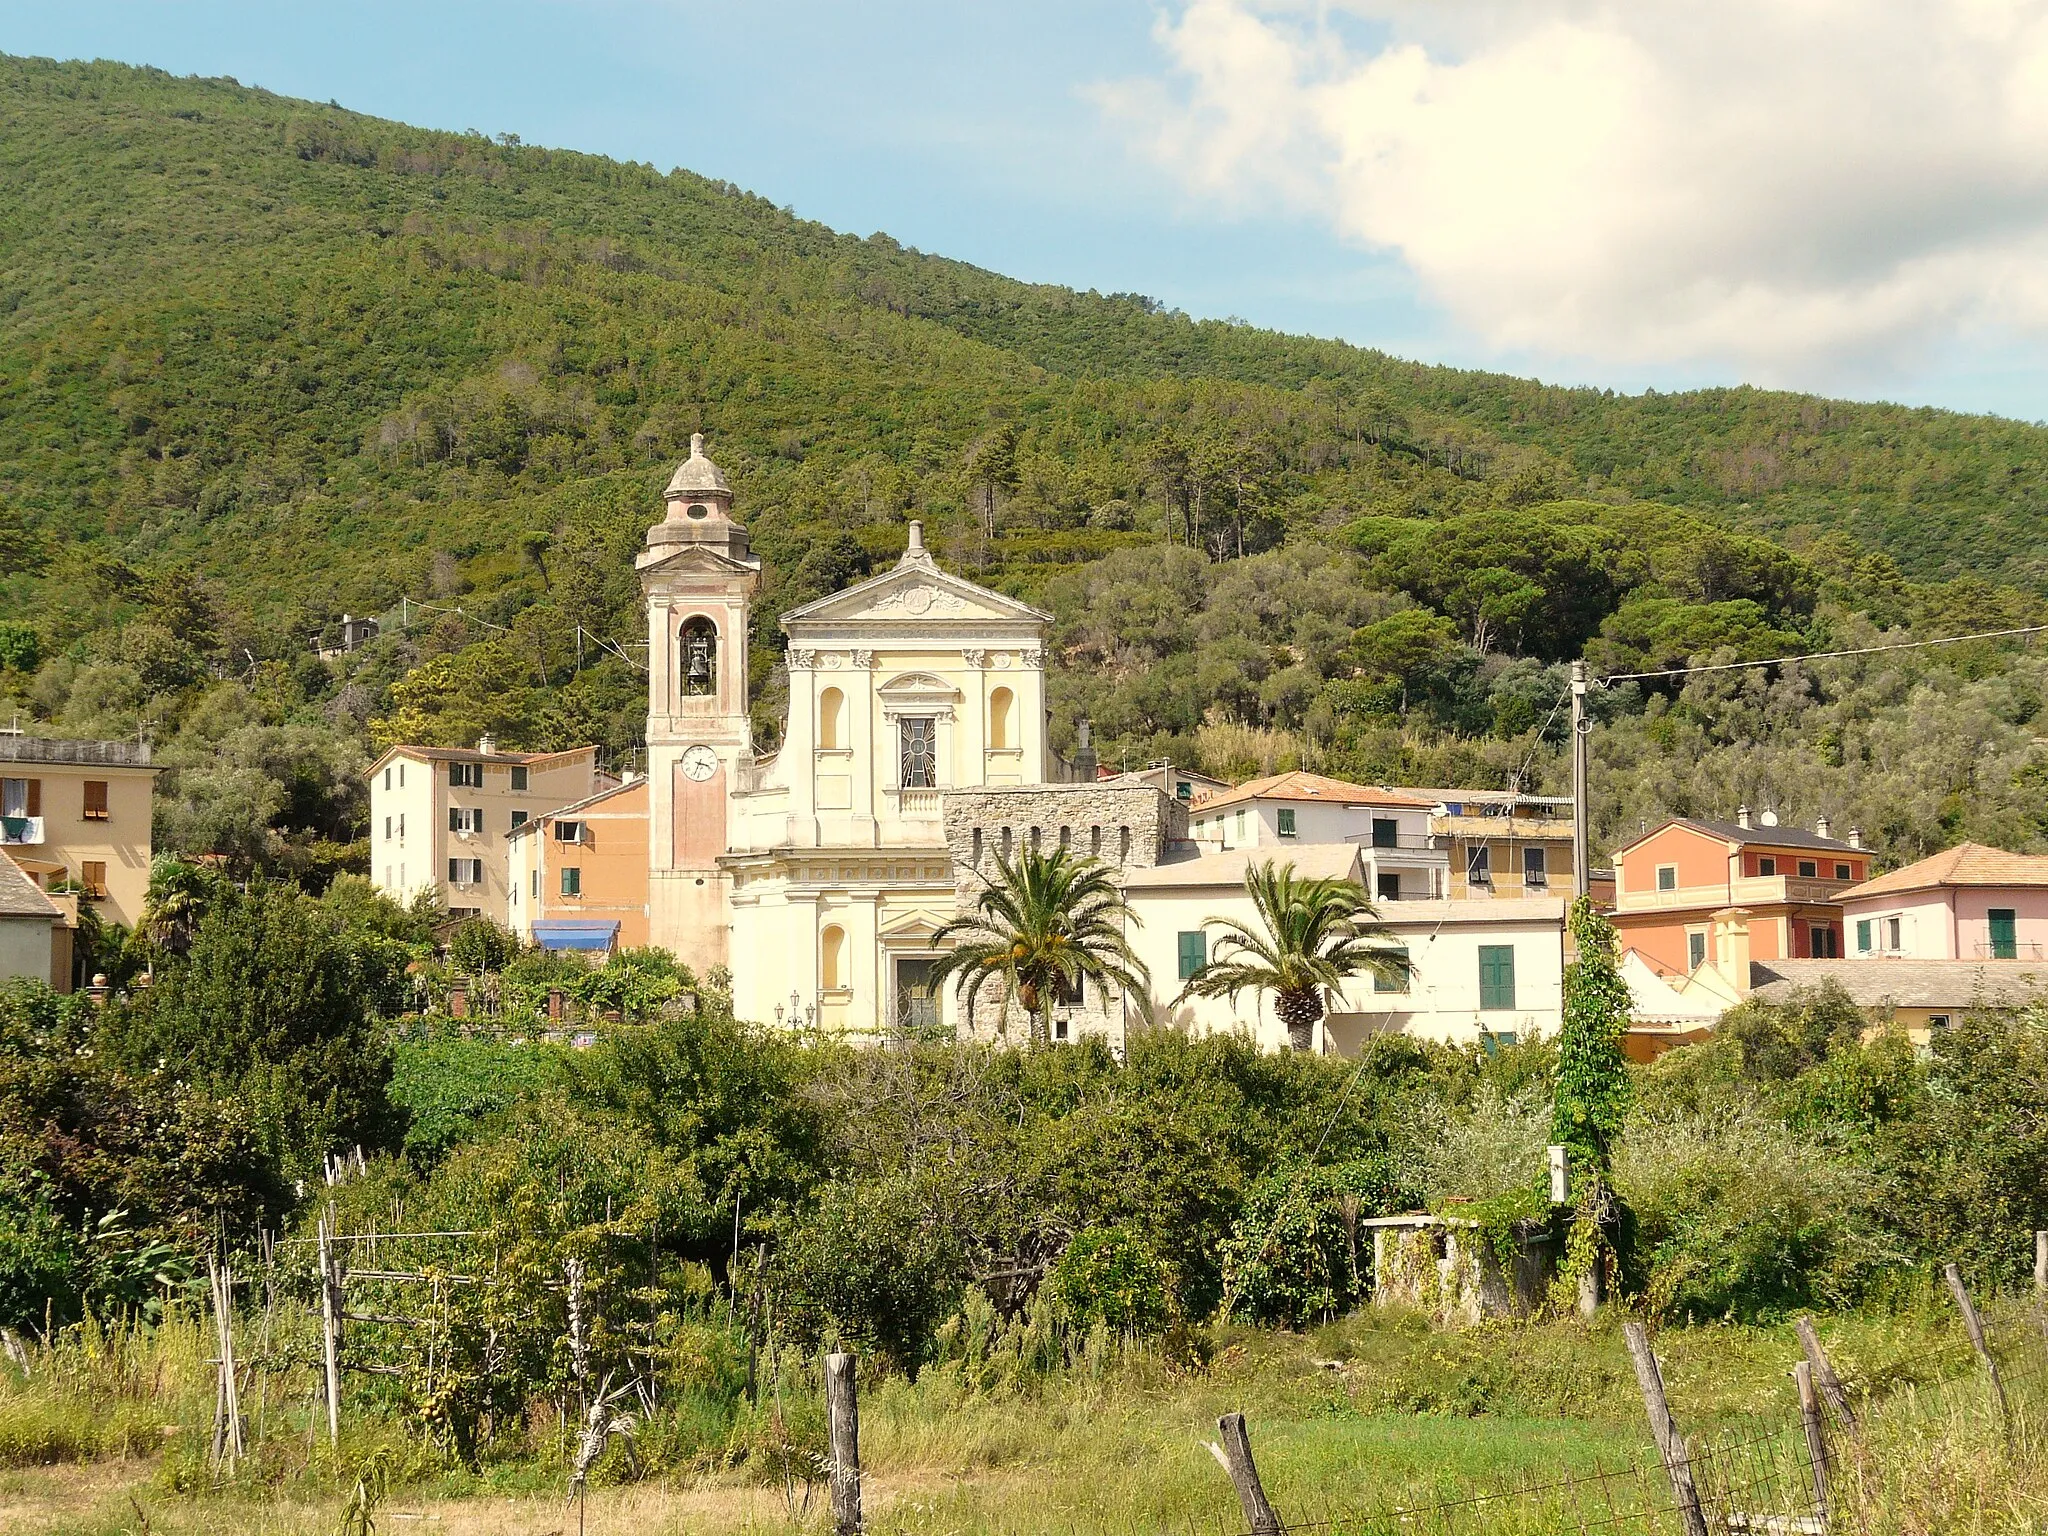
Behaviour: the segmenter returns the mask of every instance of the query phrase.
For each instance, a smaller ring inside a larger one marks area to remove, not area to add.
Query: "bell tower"
[[[703,453],[703,434],[695,434],[689,458],[678,467],[664,493],[665,518],[650,529],[635,565],[645,594],[648,629],[649,928],[651,943],[668,948],[700,974],[713,965],[730,965],[730,880],[717,862],[729,845],[729,799],[753,764],[748,704],[748,638],[751,597],[759,581],[760,560],[750,552],[747,531],[732,519],[732,493],[724,476]]]

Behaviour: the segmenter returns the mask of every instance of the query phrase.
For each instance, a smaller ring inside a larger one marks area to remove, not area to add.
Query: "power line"
[[[1977,640],[2026,636],[2048,633],[2048,624],[2044,624],[1929,639],[1906,641],[1870,646],[1775,657],[1759,660],[1697,665],[1642,672],[1605,674],[1596,681],[1601,688],[1620,681],[1650,680],[1699,674],[1777,666],[1794,662],[1855,657],[1898,651],[1928,648]]]

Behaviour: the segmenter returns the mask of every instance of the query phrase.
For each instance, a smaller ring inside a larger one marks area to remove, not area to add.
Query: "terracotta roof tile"
[[[1432,810],[1436,802],[1388,788],[1362,785],[1302,771],[1293,771],[1250,781],[1223,792],[1196,798],[1191,809],[1209,811],[1255,799],[1425,810]]]
[[[1972,842],[1965,842],[1889,873],[1874,878],[1841,893],[1840,900],[1950,887],[2048,886],[2048,856],[2023,855]]]

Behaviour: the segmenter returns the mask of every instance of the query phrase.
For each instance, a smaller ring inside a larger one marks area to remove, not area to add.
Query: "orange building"
[[[1663,973],[1690,974],[1711,958],[1715,913],[1738,907],[1748,914],[1751,953],[1756,960],[1839,957],[1844,953],[1840,893],[1869,874],[1870,856],[1852,831],[1849,842],[1831,838],[1825,819],[1813,831],[1778,825],[1769,811],[1752,823],[1745,807],[1734,822],[1676,817],[1613,852],[1615,890],[1613,918],[1623,944]]]
[[[599,950],[645,947],[649,941],[649,800],[646,779],[636,778],[542,815],[513,829],[509,835],[510,926],[522,939],[549,947]]]

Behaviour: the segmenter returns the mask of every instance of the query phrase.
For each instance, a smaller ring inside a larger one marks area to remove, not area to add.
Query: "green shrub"
[[[923,1361],[938,1325],[960,1305],[967,1278],[958,1234],[931,1220],[911,1183],[901,1176],[860,1185],[834,1184],[824,1190],[816,1208],[795,1227],[776,1257],[778,1303],[786,1324],[807,1341],[845,1341],[881,1354],[900,1368],[913,1369]]]
[[[1167,1327],[1171,1312],[1166,1272],[1147,1244],[1124,1227],[1112,1226],[1087,1230],[1075,1236],[1053,1268],[1049,1280],[1051,1294],[1069,1319],[1085,1327],[1098,1321],[1119,1332],[1156,1333]]]
[[[1362,1160],[1333,1169],[1282,1168],[1256,1185],[1223,1248],[1225,1315],[1241,1321],[1296,1327],[1334,1316],[1349,1308],[1366,1290],[1355,1223],[1359,1217],[1379,1215],[1406,1201],[1385,1158]]]

